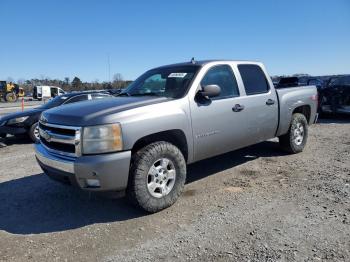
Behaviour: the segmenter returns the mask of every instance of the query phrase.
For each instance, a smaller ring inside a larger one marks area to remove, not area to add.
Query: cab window
[[[250,64],[240,64],[242,65],[238,65],[238,69],[241,75],[245,89],[247,95],[252,95],[257,94],[266,93],[269,91],[269,87],[265,74],[260,67],[261,66]]]
[[[239,94],[238,85],[232,70],[230,66],[228,65],[217,65],[219,66],[215,66],[208,70],[208,71],[203,78],[201,82],[201,86],[203,87],[207,85],[217,85],[220,87],[221,91],[219,96],[213,98],[213,100],[234,97],[239,96]]]

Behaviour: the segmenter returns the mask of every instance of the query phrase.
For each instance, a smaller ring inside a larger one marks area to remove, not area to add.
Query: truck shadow
[[[133,207],[124,199],[112,199],[89,193],[80,191],[71,187],[65,186],[52,181],[43,174],[39,174],[0,183],[0,229],[13,234],[36,234],[65,231],[97,223],[118,222],[140,217],[148,214]],[[212,175],[223,170],[228,169],[260,157],[272,157],[285,155],[278,149],[278,143],[269,141],[253,146],[199,162],[189,166],[187,183],[191,183],[198,180]]]
[[[219,156],[204,160],[200,161],[188,166],[188,170],[187,183],[191,183],[222,171],[242,164],[251,161],[260,157],[276,157],[286,155],[280,148],[278,142],[267,141],[248,147],[227,153]]]

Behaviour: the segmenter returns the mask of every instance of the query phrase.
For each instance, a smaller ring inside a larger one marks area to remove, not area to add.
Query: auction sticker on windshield
[[[168,78],[183,78],[188,74],[186,73],[173,73],[169,74]]]

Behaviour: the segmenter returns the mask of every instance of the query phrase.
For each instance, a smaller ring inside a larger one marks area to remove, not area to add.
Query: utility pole
[[[107,60],[108,64],[108,81],[111,82],[110,71],[110,55],[108,52],[107,57],[108,62]]]

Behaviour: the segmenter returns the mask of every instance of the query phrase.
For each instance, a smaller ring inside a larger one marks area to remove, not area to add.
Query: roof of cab
[[[160,68],[176,66],[197,66],[203,66],[209,63],[218,62],[228,62],[241,63],[239,62],[246,63],[262,63],[258,61],[246,60],[239,60],[221,59],[214,59],[210,60],[194,60],[194,62],[191,61],[187,62],[178,63],[170,64],[158,67],[155,68]]]

